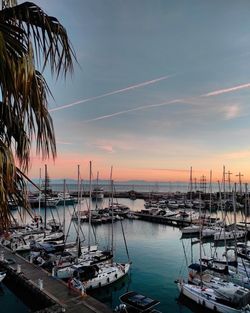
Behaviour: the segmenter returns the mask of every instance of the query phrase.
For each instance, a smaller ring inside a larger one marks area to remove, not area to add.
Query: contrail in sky
[[[148,105],[136,107],[136,108],[126,110],[113,113],[107,115],[103,115],[95,118],[83,121],[83,123],[87,123],[104,119],[120,115],[135,111],[138,111],[152,108],[157,107],[163,106],[175,103],[179,103],[196,99],[204,97],[210,97],[219,95],[231,92],[236,91],[247,88],[250,88],[250,83],[246,83],[246,84],[239,85],[232,87],[224,89],[221,89],[197,96],[186,98],[179,99],[175,99],[164,102],[157,104]]]
[[[88,123],[94,121],[96,121],[112,117],[120,115],[131,112],[136,111],[138,111],[151,108],[156,107],[164,106],[169,104],[178,103],[182,102],[184,99],[173,99],[175,100],[166,101],[161,103],[149,105],[141,106],[131,109],[126,110],[113,113],[107,115],[103,115],[95,118],[83,121],[83,123]]]
[[[165,80],[172,76],[173,75],[167,75],[169,76],[164,76],[156,79],[140,83],[135,85],[129,86],[125,88],[113,91],[97,96],[92,97],[81,100],[65,105],[54,108],[49,110],[49,112],[52,112],[64,109],[69,108],[76,105],[91,101],[103,98],[109,96],[121,93],[135,89],[156,83],[160,81]]]
[[[247,84],[238,85],[230,88],[222,89],[207,93],[201,96],[204,97],[216,96],[218,95],[227,93],[240,90],[243,89],[248,88],[250,87],[250,83],[245,83]]]

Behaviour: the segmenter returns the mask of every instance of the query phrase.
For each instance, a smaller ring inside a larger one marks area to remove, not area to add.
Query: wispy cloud
[[[175,169],[159,168],[151,168],[150,170],[156,171],[160,171],[175,172],[179,172],[183,173],[181,172],[187,173],[191,171],[187,169]]]
[[[246,83],[246,84],[239,85],[224,89],[221,89],[204,94],[201,96],[206,97],[217,96],[223,94],[225,94],[231,92],[237,91],[243,89],[250,88],[250,83]]]
[[[236,159],[249,159],[250,155],[250,149],[245,149],[247,150],[242,150],[231,152],[228,153],[223,155],[223,158],[226,159],[231,159],[229,160]]]
[[[162,77],[147,81],[137,84],[126,87],[127,88],[120,89],[106,93],[104,93],[104,94],[92,97],[81,100],[65,105],[54,108],[49,110],[49,112],[53,112],[69,108],[74,106],[80,104],[92,101],[117,94],[126,92],[132,90],[150,85],[167,79],[173,76],[174,75],[168,75]]]
[[[96,147],[100,149],[101,150],[106,151],[104,152],[114,153],[115,152],[112,145],[97,145]]]
[[[228,107],[227,107],[225,111],[225,119],[230,120],[235,118],[239,116],[240,112],[240,108],[239,105],[232,105]]]

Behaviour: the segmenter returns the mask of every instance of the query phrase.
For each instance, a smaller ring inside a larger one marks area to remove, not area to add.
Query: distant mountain
[[[154,181],[138,180],[128,180],[124,181],[117,181],[113,182],[116,184],[123,185],[156,185],[154,186],[161,185],[165,185],[170,183],[168,182],[158,182]],[[64,183],[64,179],[51,179],[50,177],[50,184],[62,184]],[[77,184],[77,180],[75,179],[66,178],[66,184]],[[106,185],[110,184],[110,180],[99,180],[99,184],[102,185]],[[35,184],[39,184],[39,179],[37,178],[32,179],[32,180]],[[88,184],[89,182],[89,180],[83,180],[84,184]],[[91,180],[94,184],[96,183],[96,179]]]

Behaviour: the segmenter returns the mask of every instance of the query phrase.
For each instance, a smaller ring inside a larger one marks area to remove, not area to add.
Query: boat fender
[[[71,289],[72,287],[72,281],[71,277],[68,281],[68,288]]]
[[[202,304],[205,308],[206,305],[205,300],[203,300],[202,303]]]
[[[217,308],[215,304],[213,309],[216,313],[217,312]]]
[[[108,284],[110,281],[110,279],[108,277],[107,280]]]
[[[117,278],[117,274],[115,274],[115,278]]]

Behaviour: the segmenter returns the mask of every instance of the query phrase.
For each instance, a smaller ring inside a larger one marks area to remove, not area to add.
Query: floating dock
[[[178,227],[182,227],[187,226],[192,224],[192,221],[184,218],[176,217],[165,217],[163,216],[146,214],[138,212],[133,212],[135,215],[139,217],[139,219],[156,223],[159,223],[173,226]]]
[[[43,313],[61,312],[78,313],[112,313],[112,310],[102,303],[86,294],[80,295],[79,293],[69,289],[66,283],[54,277],[49,273],[41,268],[29,262],[24,258],[8,249],[0,245],[0,267],[8,272],[6,278],[9,282],[9,284],[17,285],[24,290],[25,288],[25,293],[29,295],[30,299],[34,300],[38,299],[43,303],[42,307],[36,312]]]

